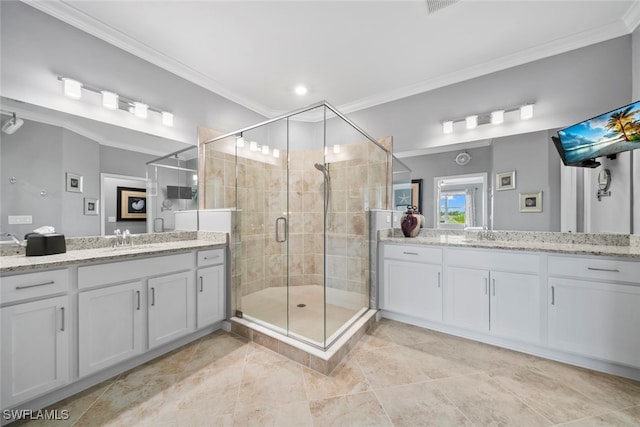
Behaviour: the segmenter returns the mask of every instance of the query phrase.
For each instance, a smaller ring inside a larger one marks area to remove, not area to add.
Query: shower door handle
[[[277,217],[275,223],[275,231],[276,241],[282,243],[282,242],[286,242],[287,238],[287,219],[284,217]],[[279,225],[281,220],[284,225],[284,238],[280,240],[280,229]]]

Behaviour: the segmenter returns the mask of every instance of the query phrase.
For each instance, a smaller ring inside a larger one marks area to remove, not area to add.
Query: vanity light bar
[[[533,117],[534,103],[526,103],[525,105],[503,109],[495,110],[488,113],[476,114],[453,120],[447,120],[442,122],[442,130],[444,134],[448,134],[453,133],[454,123],[465,122],[466,129],[472,129],[482,124],[490,123],[493,124],[500,124],[504,123],[505,113],[520,111],[520,116],[521,120],[526,120]]]
[[[280,149],[270,149],[269,145],[263,144],[265,145],[260,145],[255,141],[247,141],[249,145],[249,150],[252,152],[260,153],[264,155],[268,155],[270,154],[275,158],[280,158]],[[242,134],[235,135],[236,149],[243,149],[245,146],[245,140]]]
[[[106,108],[113,110],[121,109],[130,112],[143,119],[148,118],[148,111],[152,111],[161,115],[163,125],[169,127],[173,126],[174,117],[172,113],[163,110],[121,95],[116,93],[83,83],[69,77],[57,76],[58,80],[63,82],[63,91],[65,96],[74,99],[82,99],[82,89],[102,95],[102,105]]]

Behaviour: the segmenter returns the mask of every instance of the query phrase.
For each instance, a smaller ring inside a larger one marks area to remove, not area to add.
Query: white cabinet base
[[[2,408],[8,407],[18,402],[24,401],[66,384],[69,380],[69,329],[70,323],[68,297],[62,296],[0,308],[2,324]]]

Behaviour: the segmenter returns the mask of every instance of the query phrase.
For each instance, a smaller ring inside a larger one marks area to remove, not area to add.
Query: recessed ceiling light
[[[306,86],[302,85],[299,85],[295,87],[295,93],[300,96],[306,95],[308,92],[308,90]]]

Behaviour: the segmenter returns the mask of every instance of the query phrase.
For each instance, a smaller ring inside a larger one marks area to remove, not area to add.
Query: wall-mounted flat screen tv
[[[630,104],[558,131],[560,144],[555,144],[566,165],[584,166],[584,162],[600,157],[611,156],[621,152],[640,148],[640,101]]]
[[[192,199],[192,188],[184,186],[167,186],[167,199]]]

